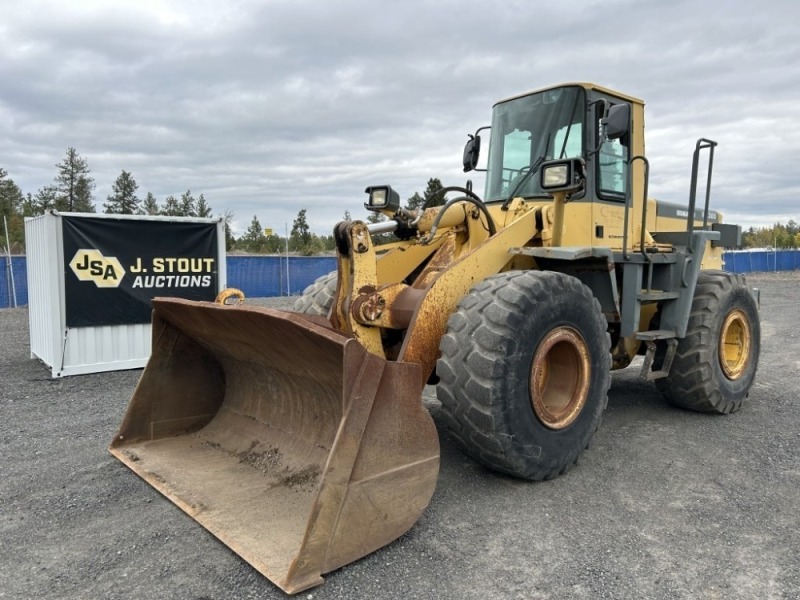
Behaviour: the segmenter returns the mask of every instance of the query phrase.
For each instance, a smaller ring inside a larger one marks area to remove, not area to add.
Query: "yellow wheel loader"
[[[715,143],[701,138],[694,151],[688,207],[648,199],[648,163],[644,153],[644,103],[640,100],[590,83],[560,85],[507,99],[494,105],[483,199],[467,186],[447,188],[444,204],[405,210],[391,186],[370,186],[367,208],[389,217],[385,222],[344,221],[334,228],[339,268],[307,289],[291,313],[239,304],[193,302],[166,298],[154,300],[152,353],[110,451],[287,593],[294,593],[322,583],[322,576],[385,545],[411,528],[430,502],[440,465],[437,431],[420,398],[425,383],[435,383],[441,406],[439,420],[465,452],[487,467],[530,481],[552,478],[572,467],[598,427],[606,404],[611,370],[626,367],[639,352],[644,355],[642,371],[674,404],[698,411],[726,413],[739,409],[753,383],[759,355],[760,330],[756,299],[742,277],[722,271],[722,247],[738,245],[741,233],[708,207]],[[464,172],[477,168],[482,127],[468,141],[464,151]],[[700,174],[705,173],[705,197],[697,201]],[[390,239],[376,246],[373,236]]]

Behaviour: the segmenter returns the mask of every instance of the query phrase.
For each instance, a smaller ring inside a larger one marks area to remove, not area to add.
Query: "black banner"
[[[65,278],[66,325],[70,327],[149,323],[151,319],[151,299],[158,296],[179,297],[194,300],[214,300],[218,290],[217,223],[208,223],[62,216]]]

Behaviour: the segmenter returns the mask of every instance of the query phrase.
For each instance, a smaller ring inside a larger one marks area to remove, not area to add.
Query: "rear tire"
[[[686,336],[678,341],[676,352],[668,377],[656,381],[657,387],[670,402],[681,407],[700,412],[725,414],[737,411],[749,394],[756,373],[760,349],[760,322],[756,303],[742,276],[722,271],[702,271],[699,276],[691,311]]]
[[[292,309],[296,312],[313,315],[328,316],[331,307],[333,303],[337,287],[338,273],[336,270],[318,278],[304,290],[302,294],[294,303]]]
[[[489,277],[474,287],[462,300],[450,319],[440,345],[438,397],[442,404],[440,419],[459,446],[468,454],[489,468],[521,478],[534,480],[549,479],[566,472],[576,461],[598,427],[607,403],[611,361],[607,322],[591,290],[575,278],[557,272],[513,271]]]

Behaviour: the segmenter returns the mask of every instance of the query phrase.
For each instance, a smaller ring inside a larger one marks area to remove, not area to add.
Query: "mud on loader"
[[[442,205],[406,211],[390,186],[370,187],[367,208],[389,216],[384,223],[342,222],[335,227],[339,269],[307,288],[293,312],[173,299],[154,300],[152,353],[110,451],[286,592],[294,593],[322,583],[322,575],[386,545],[412,527],[431,500],[440,463],[437,431],[420,398],[425,383],[435,383],[441,408],[438,419],[464,451],[488,468],[534,481],[559,476],[572,466],[597,429],[606,405],[611,370],[626,367],[637,354],[644,354],[643,371],[675,405],[702,412],[729,413],[739,409],[753,382],[759,356],[760,328],[756,300],[742,277],[722,271],[722,248],[738,244],[741,231],[708,208],[715,142],[700,139],[695,149],[688,208],[648,199],[648,163],[644,155],[644,102],[592,84],[566,84],[507,99],[494,105],[484,200],[467,187],[444,188],[453,196]],[[479,129],[464,149],[464,171],[476,169],[481,141]],[[704,203],[697,206],[698,173],[707,172]],[[393,241],[376,246],[371,235],[392,234]]]

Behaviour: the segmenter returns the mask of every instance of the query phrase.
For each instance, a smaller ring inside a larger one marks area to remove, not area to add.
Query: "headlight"
[[[370,186],[364,191],[369,194],[369,199],[365,206],[368,210],[378,211],[385,210],[395,211],[400,208],[400,203],[399,194],[391,188],[391,186],[386,185],[384,186]]]
[[[560,165],[554,165],[543,169],[542,182],[542,187],[546,189],[554,187],[563,187],[568,182],[569,170],[567,164],[562,164]]]
[[[372,192],[370,198],[369,203],[371,206],[376,208],[385,206],[387,201],[385,189],[379,189]]]
[[[570,159],[555,160],[543,163],[540,169],[540,186],[544,191],[551,192],[557,192],[564,191],[569,193],[577,191],[583,187],[585,180],[585,164],[582,158],[568,158]]]

